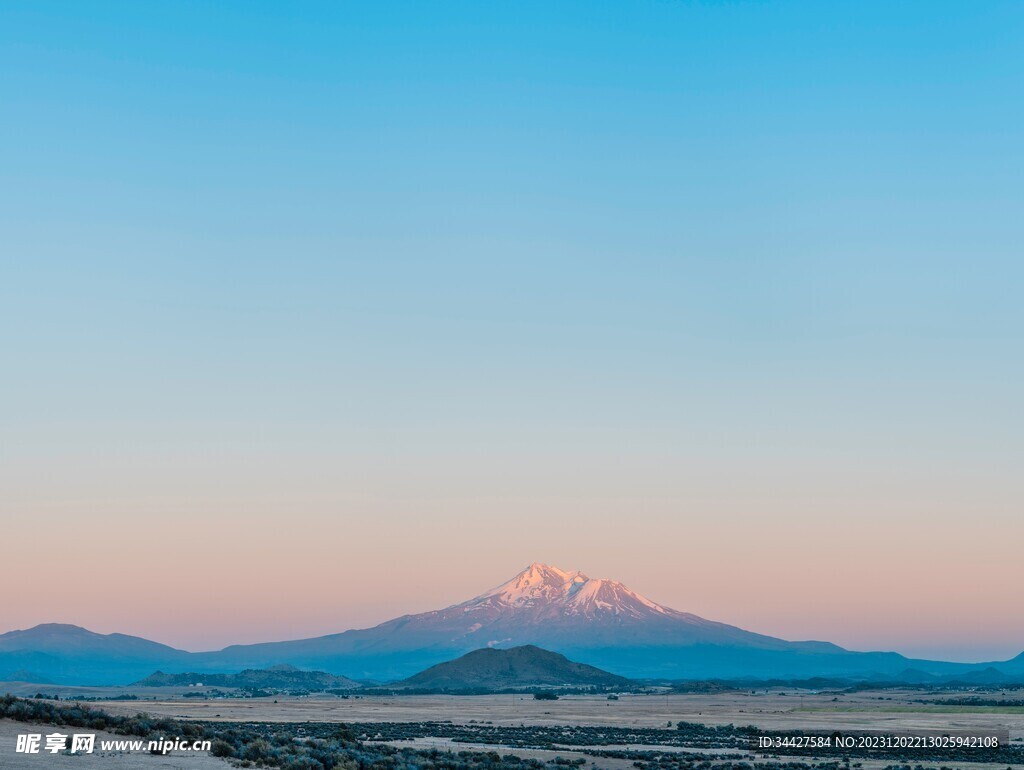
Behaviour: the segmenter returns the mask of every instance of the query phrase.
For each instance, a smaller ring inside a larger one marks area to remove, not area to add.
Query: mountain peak
[[[95,633],[77,625],[65,623],[55,623],[42,623],[27,629],[21,630],[22,633],[31,633],[35,632],[44,633],[64,633],[87,634]]]
[[[586,581],[572,597],[570,603],[576,610],[585,614],[605,610],[618,614],[623,614],[639,617],[653,613],[667,616],[671,611],[631,590],[618,581],[603,579],[593,579]]]
[[[533,562],[516,577],[527,576],[554,577],[566,580],[579,573],[563,570],[555,566],[546,564],[541,562]]]
[[[547,564],[535,562],[507,581],[496,588],[476,598],[472,602],[492,601],[504,606],[513,607],[526,607],[557,600],[588,580],[586,576],[579,572],[569,572]]]
[[[12,639],[69,638],[96,638],[101,635],[77,625],[62,623],[42,623],[26,629],[17,629],[0,635],[1,639]]]
[[[507,582],[461,606],[468,612],[516,612],[529,611],[537,616],[535,620],[557,616],[611,617],[639,619],[645,617],[678,614],[632,591],[617,581],[591,578],[579,571],[567,571],[545,563],[534,562]]]
[[[152,655],[163,662],[187,654],[182,651],[141,638],[118,633],[102,634],[72,624],[44,623],[27,629],[11,631],[0,635],[0,655],[24,651],[41,652],[59,651],[66,657],[87,658],[97,651],[115,651],[124,660]]]

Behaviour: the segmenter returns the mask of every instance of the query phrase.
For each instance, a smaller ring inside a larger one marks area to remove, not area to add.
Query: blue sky
[[[323,536],[383,544],[412,569],[459,561],[413,602],[400,574],[363,608],[349,596],[293,610],[295,634],[373,620],[378,609],[421,610],[498,582],[536,558],[624,580],[661,602],[780,635],[978,659],[1024,650],[1024,620],[1002,613],[1024,576],[1009,544],[1020,541],[1024,419],[1021,412],[1024,9],[1018,2],[661,2],[622,3],[4,3],[0,11],[0,321],[4,510],[30,538],[41,517],[53,517],[94,553],[135,561],[103,533],[127,527],[148,538],[201,521],[226,539],[254,517],[268,523],[245,542],[254,550],[273,548],[281,519]],[[174,640],[159,618],[128,620],[95,605],[80,619],[196,645],[274,635],[255,608],[237,625]],[[811,566],[818,584],[849,611],[802,612],[794,590],[806,576],[778,568],[773,555],[831,543]],[[741,583],[691,587],[702,571],[733,557],[764,579],[776,601],[751,600]],[[351,578],[346,566],[308,568],[301,549],[270,578],[294,588]],[[942,609],[959,580],[984,595],[969,632]],[[863,560],[903,564],[888,577],[905,588],[873,607]],[[16,608],[10,625],[61,619],[27,599]],[[712,544],[689,567],[672,560],[679,542]],[[373,561],[353,554],[352,576]],[[224,596],[253,590],[244,580]]]

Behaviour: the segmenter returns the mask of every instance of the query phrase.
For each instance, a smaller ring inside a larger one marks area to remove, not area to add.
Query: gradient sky
[[[619,580],[660,603],[769,634],[963,660],[1007,658],[1024,650],[1024,387],[1024,5],[1018,2],[639,2],[7,3],[0,16],[0,632],[54,620],[140,635],[192,649],[332,632],[450,604],[485,591],[536,559]]]

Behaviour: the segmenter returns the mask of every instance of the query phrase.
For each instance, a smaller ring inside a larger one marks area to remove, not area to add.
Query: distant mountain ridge
[[[35,673],[54,683],[71,684],[125,684],[146,675],[156,668],[174,669],[185,664],[191,653],[141,638],[117,633],[103,635],[71,624],[49,623],[0,635],[0,671],[16,669]]]
[[[461,603],[440,610],[399,617],[370,628],[293,641],[231,646],[216,652],[190,653],[133,636],[96,634],[76,626],[48,624],[0,635],[0,671],[28,670],[62,684],[123,684],[141,679],[157,669],[169,672],[235,672],[284,664],[362,679],[396,681],[479,648],[533,645],[622,676],[637,678],[693,679],[846,677],[891,678],[910,668],[940,678],[994,667],[997,675],[1024,679],[1024,653],[1009,661],[974,664],[909,659],[893,652],[852,652],[825,641],[786,641],[669,608],[638,594],[617,581],[591,578],[584,574],[535,562],[502,585]]]
[[[530,645],[506,649],[484,648],[470,652],[454,660],[435,665],[399,683],[403,687],[445,690],[471,690],[476,689],[495,690],[536,686],[605,687],[628,686],[632,681],[594,667],[570,661],[565,656]]]
[[[345,670],[365,678],[396,679],[480,647],[531,644],[568,655],[573,659],[628,676],[684,676],[691,667],[677,664],[681,648],[698,652],[697,659],[722,652],[722,659],[706,669],[720,674],[728,666],[735,648],[759,650],[768,664],[759,667],[771,671],[773,654],[797,651],[806,658],[818,654],[846,653],[840,648],[824,642],[787,642],[664,607],[611,580],[591,578],[578,571],[568,571],[536,562],[495,589],[445,609],[397,618],[369,629],[351,631],[305,640],[229,647],[214,655],[235,665],[260,666],[285,660],[305,667],[324,668],[345,665]],[[741,675],[750,668],[742,661],[734,670]],[[707,650],[694,650],[704,644]]]
[[[289,665],[284,664],[261,670],[247,669],[237,673],[212,673],[190,672],[171,674],[158,671],[135,683],[136,686],[150,687],[173,686],[198,686],[255,689],[288,689],[314,691],[333,689],[353,690],[361,687],[360,683],[343,676],[334,675],[323,671],[304,671]]]
[[[22,669],[0,674],[0,682],[44,684],[53,684],[49,679],[33,672]]]
[[[229,647],[214,655],[235,665],[260,666],[285,660],[307,667],[341,670],[359,677],[396,680],[425,667],[485,646],[508,647],[529,644],[564,654],[570,658],[631,678],[790,677],[892,674],[914,666],[939,675],[971,669],[969,665],[931,661],[914,661],[896,653],[854,653],[824,641],[792,642],[752,632],[663,606],[612,580],[591,578],[580,571],[569,571],[536,562],[506,582],[470,600],[439,610],[400,617],[371,628],[297,641]]]

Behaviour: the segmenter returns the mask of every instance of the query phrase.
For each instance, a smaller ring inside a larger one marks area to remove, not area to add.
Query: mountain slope
[[[629,685],[629,680],[587,665],[568,660],[565,656],[529,645],[506,649],[484,648],[466,654],[454,660],[435,665],[403,681],[401,686],[444,690],[495,689],[535,686],[593,686],[612,687]]]
[[[280,665],[267,669],[259,670],[247,669],[237,673],[206,673],[192,672],[169,674],[158,671],[134,684],[138,686],[153,687],[202,685],[212,687],[289,690],[300,690],[314,692],[330,689],[358,689],[360,684],[346,677],[333,675],[322,671],[304,671],[289,665]]]
[[[54,684],[52,681],[36,673],[22,669],[0,674],[0,682],[19,683],[46,684]]]
[[[173,667],[187,660],[190,653],[138,637],[121,634],[99,634],[74,625],[53,623],[39,625],[27,630],[17,630],[0,635],[0,671],[20,669],[35,672],[58,684],[122,684],[139,678],[159,667]]]
[[[593,579],[580,572],[535,563],[493,590],[445,609],[397,618],[372,628],[295,641],[231,647],[210,655],[209,664],[261,667],[287,661],[301,666],[342,672],[363,678],[399,679],[421,669],[478,648],[532,644],[625,676],[687,678],[759,676],[766,677],[797,677],[899,672],[913,665],[940,675],[969,669],[963,665],[913,661],[894,653],[853,653],[827,642],[792,642],[755,633],[659,605],[613,580]]]
[[[140,679],[156,669],[171,672],[234,672],[286,664],[360,678],[393,681],[480,648],[534,645],[623,676],[683,679],[722,678],[895,677],[909,668],[934,676],[953,676],[994,666],[1001,672],[1024,678],[1024,654],[1004,663],[965,664],[909,659],[893,652],[851,652],[824,641],[791,642],[712,621],[653,602],[616,581],[590,578],[582,573],[536,563],[494,589],[444,609],[396,618],[374,627],[307,639],[229,647],[216,652],[189,653],[139,638],[117,634],[101,635],[73,626],[50,624],[0,635],[0,673],[24,669],[64,684],[123,684]]]
[[[1024,676],[1024,651],[1022,653],[1010,660],[1003,663],[993,664],[1000,668],[1004,672],[1017,676]]]

